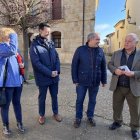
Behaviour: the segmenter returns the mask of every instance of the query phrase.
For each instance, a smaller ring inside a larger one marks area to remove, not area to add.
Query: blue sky
[[[110,33],[114,31],[114,25],[120,20],[125,18],[125,0],[99,0],[99,4],[98,8],[96,12],[95,31],[96,32],[100,33],[101,37],[101,43],[103,43],[103,39],[105,39],[105,36],[109,33]]]

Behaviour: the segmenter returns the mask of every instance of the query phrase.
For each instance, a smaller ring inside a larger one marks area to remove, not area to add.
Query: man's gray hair
[[[130,33],[126,36],[132,36],[136,43],[137,44],[139,40],[138,36],[134,33]]]
[[[96,33],[89,33],[87,37],[87,41],[88,41],[95,38],[98,34]]]

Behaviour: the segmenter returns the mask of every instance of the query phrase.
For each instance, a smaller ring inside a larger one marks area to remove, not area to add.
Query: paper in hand
[[[127,65],[123,65],[123,66],[118,67],[119,69],[130,72],[130,70]]]

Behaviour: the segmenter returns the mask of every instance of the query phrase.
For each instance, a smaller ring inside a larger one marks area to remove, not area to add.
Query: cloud
[[[95,31],[97,32],[101,32],[106,30],[112,27],[110,26],[112,25],[106,24],[99,24],[95,26]]]
[[[95,32],[98,32],[101,38],[100,44],[104,44],[104,41],[103,41],[106,37],[106,35],[114,31],[114,29],[113,25],[105,23],[103,24],[99,24],[95,25]]]

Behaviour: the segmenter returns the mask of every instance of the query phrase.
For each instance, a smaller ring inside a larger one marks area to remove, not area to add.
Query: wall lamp
[[[136,22],[131,22],[131,16],[129,15],[129,11],[127,15],[127,20],[129,24],[137,25],[136,24]]]

